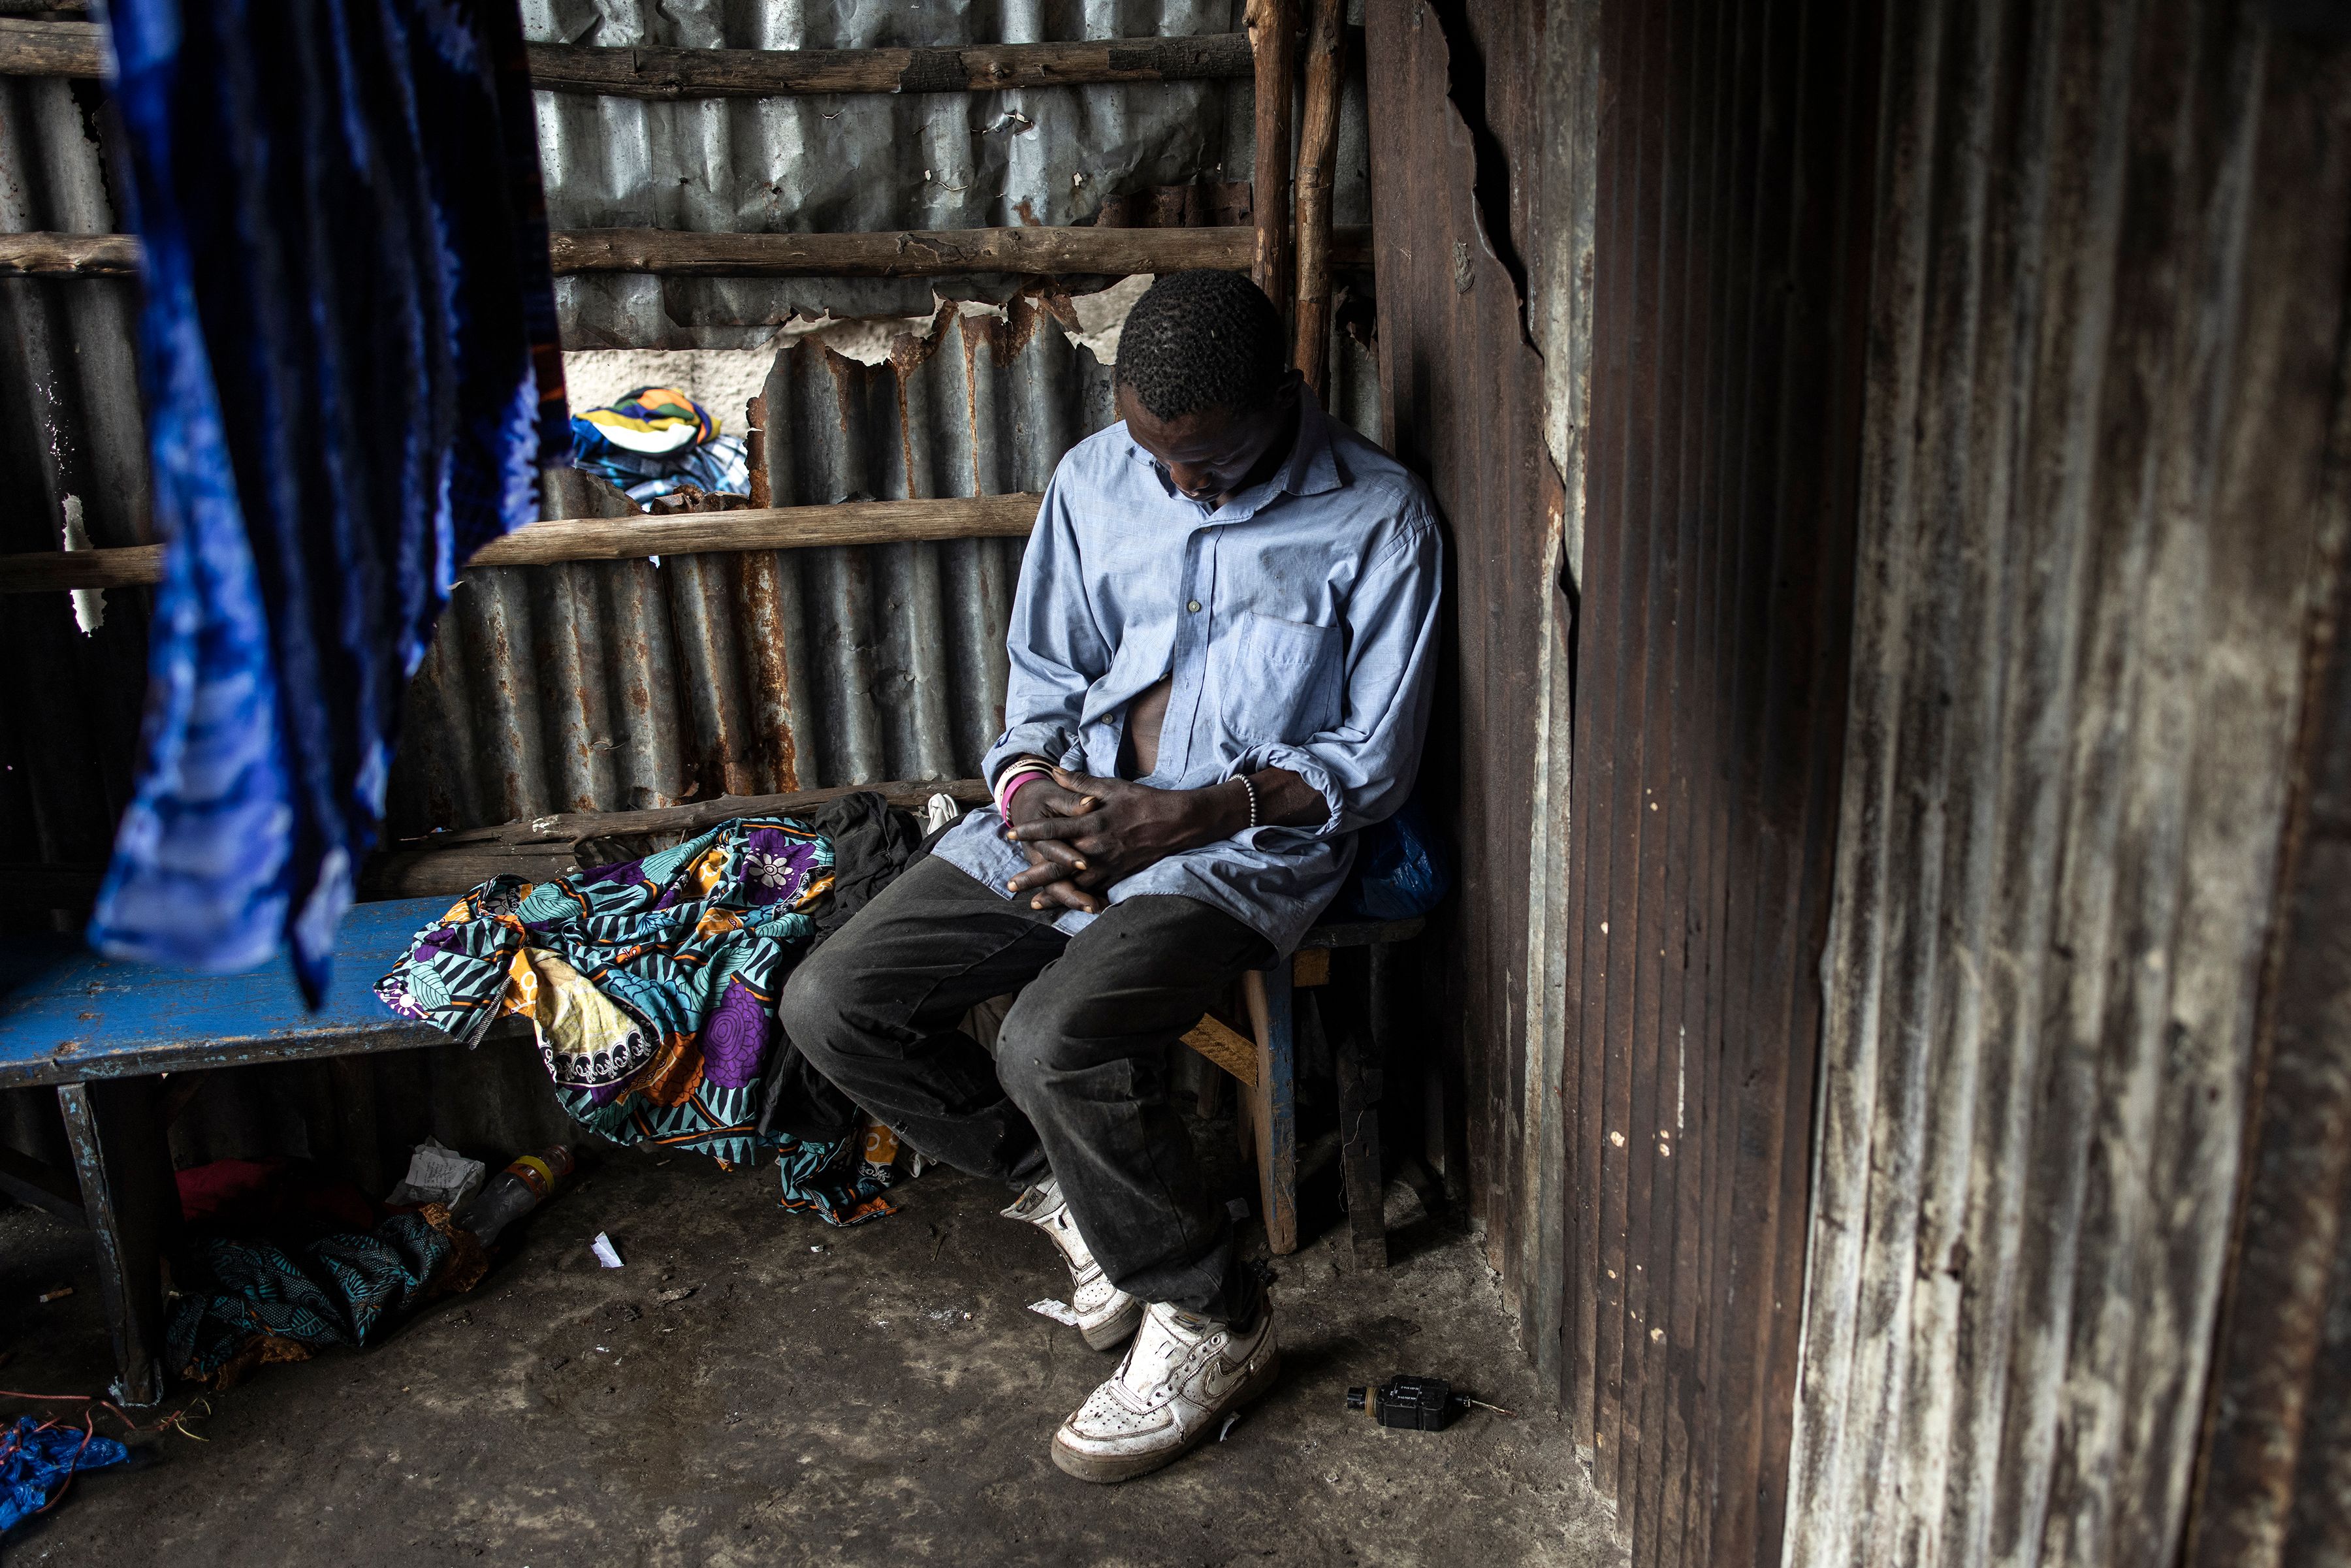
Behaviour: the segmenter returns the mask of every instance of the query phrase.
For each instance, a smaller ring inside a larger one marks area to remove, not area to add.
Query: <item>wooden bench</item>
[[[452,900],[432,897],[355,905],[342,926],[329,993],[315,1014],[305,1008],[284,961],[245,975],[212,976],[102,958],[71,937],[16,939],[0,947],[0,1088],[55,1087],[60,1103],[74,1166],[69,1174],[0,1147],[0,1189],[93,1232],[101,1293],[120,1371],[114,1393],[125,1404],[153,1405],[162,1395],[163,1251],[179,1215],[161,1075],[277,1061],[337,1057],[447,1043],[439,1029],[392,1014],[371,992],[418,929],[439,918]]]
[[[74,1166],[61,1171],[0,1145],[0,1191],[90,1229],[120,1373],[114,1394],[124,1404],[149,1406],[162,1397],[163,1255],[179,1214],[168,1141],[170,1075],[268,1061],[336,1058],[446,1044],[439,1029],[392,1014],[371,991],[419,929],[439,918],[452,900],[436,896],[356,904],[340,930],[330,989],[319,1011],[306,1009],[283,961],[244,975],[214,976],[101,958],[72,937],[14,939],[0,948],[0,1088],[54,1087],[60,1103]],[[1249,976],[1245,989],[1253,1040],[1209,1018],[1186,1040],[1241,1082],[1244,1134],[1253,1140],[1268,1231],[1277,1254],[1297,1248],[1294,1083],[1297,988],[1326,984],[1333,949],[1369,949],[1369,1027],[1343,1029],[1332,1040],[1345,1133],[1341,1148],[1357,1260],[1383,1268],[1386,1249],[1380,1218],[1377,1027],[1395,1015],[1379,954],[1421,927],[1414,922],[1320,925],[1290,965]]]
[[[1245,975],[1242,991],[1248,1037],[1210,1013],[1185,1037],[1185,1043],[1238,1081],[1240,1132],[1259,1175],[1260,1207],[1270,1249],[1276,1256],[1294,1253],[1298,1245],[1295,1077],[1300,1022],[1299,992],[1329,987],[1335,953],[1361,956],[1366,973],[1343,978],[1361,987],[1360,1008],[1348,1007],[1339,1027],[1328,1030],[1340,1101],[1340,1160],[1353,1253],[1358,1267],[1378,1269],[1387,1265],[1379,1113],[1387,1030],[1410,1014],[1402,1005],[1395,946],[1420,934],[1425,923],[1418,918],[1395,922],[1339,922],[1313,926],[1289,964]]]

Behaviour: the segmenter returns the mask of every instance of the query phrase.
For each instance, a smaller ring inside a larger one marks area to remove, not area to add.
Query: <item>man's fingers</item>
[[[1065,817],[1080,815],[1094,810],[1100,802],[1093,794],[1084,794],[1050,783],[1043,786],[1039,797],[1040,801],[1050,812]]]
[[[1012,828],[1006,836],[1014,841],[1034,847],[1045,841],[1074,841],[1082,836],[1092,837],[1095,824],[1077,816],[1040,818]]]
[[[1100,899],[1077,888],[1071,882],[1061,881],[1051,883],[1034,894],[1030,898],[1030,907],[1040,911],[1059,906],[1091,914],[1101,914],[1104,906]]]
[[[1040,862],[1013,875],[1006,883],[1007,889],[1016,894],[1027,893],[1051,884],[1069,881],[1073,874],[1071,869],[1050,862]]]
[[[1033,843],[1024,843],[1023,848],[1029,852],[1033,863],[1040,859],[1073,871],[1083,871],[1088,862],[1083,852],[1073,844],[1055,839],[1044,839]]]
[[[1106,786],[1111,782],[1093,776],[1076,773],[1055,767],[1050,775],[1052,781],[1064,790],[1083,798],[1089,806],[1098,802],[1101,797],[1108,792]]]

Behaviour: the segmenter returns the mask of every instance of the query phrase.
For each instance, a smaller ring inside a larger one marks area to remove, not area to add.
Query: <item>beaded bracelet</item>
[[[1243,786],[1249,800],[1249,814],[1246,831],[1252,830],[1258,826],[1259,808],[1258,793],[1253,783],[1246,774],[1237,774],[1232,777]]]

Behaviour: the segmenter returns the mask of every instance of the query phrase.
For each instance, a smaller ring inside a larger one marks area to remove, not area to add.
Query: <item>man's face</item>
[[[1156,417],[1123,384],[1117,388],[1116,407],[1133,439],[1163,467],[1176,488],[1194,500],[1218,506],[1232,494],[1261,480],[1287,452],[1298,412],[1294,371],[1290,380],[1262,409],[1238,415],[1226,407],[1211,407],[1164,421]]]

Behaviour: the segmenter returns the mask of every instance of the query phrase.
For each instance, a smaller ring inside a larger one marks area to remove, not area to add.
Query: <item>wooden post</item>
[[[1271,970],[1246,972],[1243,977],[1244,997],[1256,1037],[1259,1076],[1254,1089],[1240,1096],[1249,1103],[1249,1126],[1259,1183],[1261,1207],[1270,1249],[1276,1257],[1295,1253],[1298,1244],[1296,1130],[1295,1125],[1295,1035],[1294,994],[1288,964],[1278,964]]]
[[[1293,0],[1248,0],[1246,24],[1255,62],[1255,153],[1252,197],[1256,243],[1252,277],[1288,319],[1293,301],[1290,205],[1292,104],[1291,88],[1295,50]]]
[[[57,1092],[79,1177],[83,1210],[95,1240],[100,1293],[111,1329],[120,1373],[113,1394],[121,1404],[144,1407],[161,1400],[166,1375],[163,1362],[164,1301],[161,1262],[169,1233],[178,1220],[177,1196],[169,1153],[156,1109],[157,1081],[139,1077],[59,1085]]]
[[[1339,983],[1324,989],[1317,997],[1332,1050],[1340,1107],[1342,1182],[1347,1203],[1350,1243],[1358,1270],[1381,1270],[1387,1266],[1381,1114],[1384,1082],[1384,1059],[1378,1054],[1372,1028],[1373,1016],[1387,999],[1371,990],[1371,949],[1354,948],[1342,955],[1345,968]]]
[[[1312,0],[1311,29],[1306,46],[1304,115],[1299,141],[1296,229],[1297,299],[1293,362],[1319,401],[1326,401],[1332,314],[1330,243],[1344,35],[1343,0]]]

